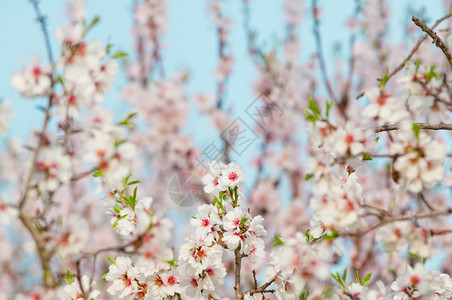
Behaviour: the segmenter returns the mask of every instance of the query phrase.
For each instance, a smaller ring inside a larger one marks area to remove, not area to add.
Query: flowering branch
[[[429,34],[425,34],[416,44],[407,57],[403,60],[401,64],[399,65],[392,71],[388,74],[388,80],[401,70],[403,69],[403,68],[410,60],[417,51],[423,42],[427,39],[428,35]],[[431,28],[432,30],[436,28],[441,22],[451,17],[452,15],[452,11],[451,11],[443,17],[437,20]]]
[[[439,48],[440,48],[446,57],[450,65],[452,66],[452,55],[448,47],[444,42],[434,31],[418,18],[413,16],[412,21],[432,38],[434,44]]]
[[[430,130],[452,130],[452,124],[446,124],[442,122],[438,124],[419,123],[415,123],[419,126],[419,129]],[[387,131],[399,130],[400,128],[399,126],[395,125],[383,125],[378,127],[374,128],[374,132],[377,133]]]

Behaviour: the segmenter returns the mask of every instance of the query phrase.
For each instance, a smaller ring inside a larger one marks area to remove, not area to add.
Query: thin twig
[[[321,72],[322,78],[327,90],[330,97],[334,102],[337,102],[337,98],[335,96],[333,91],[332,86],[328,78],[325,61],[323,55],[323,53],[321,39],[319,28],[318,9],[317,4],[317,0],[313,0],[312,3],[312,10],[314,23],[314,27],[313,30],[316,44],[317,56],[319,61]]]
[[[439,48],[440,48],[446,57],[448,61],[452,68],[452,55],[447,45],[434,31],[418,18],[413,16],[412,21],[432,38],[434,44]]]
[[[448,124],[441,122],[438,124],[420,123],[416,123],[416,124],[420,129],[427,130],[452,130],[452,124]],[[392,131],[400,129],[401,128],[396,125],[384,125],[374,128],[374,132],[377,133],[387,131]]]
[[[399,65],[392,71],[388,74],[388,80],[401,70],[402,70],[405,65],[410,61],[413,56],[417,51],[423,42],[427,39],[428,35],[429,34],[425,34],[416,44],[407,57],[403,60],[401,64]],[[431,28],[432,30],[436,28],[441,22],[451,17],[452,15],[452,11],[451,11],[443,17],[437,20]]]
[[[441,211],[432,211],[427,213],[415,215],[401,216],[396,216],[381,220],[380,222],[376,223],[373,225],[362,231],[360,231],[353,233],[342,233],[339,235],[344,236],[357,236],[359,237],[364,235],[386,224],[395,222],[400,221],[407,221],[415,219],[434,218],[432,217],[444,216],[452,214],[452,208],[449,208],[449,209]]]

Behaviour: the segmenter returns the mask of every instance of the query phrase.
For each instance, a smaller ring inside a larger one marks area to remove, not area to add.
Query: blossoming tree
[[[7,140],[1,155],[0,180],[3,185],[0,201],[1,299],[383,299],[452,299],[451,228],[448,218],[452,213],[450,187],[452,84],[452,11],[431,24],[414,15],[405,32],[413,40],[406,44],[388,43],[389,1],[377,0],[358,1],[348,24],[351,33],[349,58],[336,61],[333,79],[327,71],[321,33],[322,12],[316,0],[309,3],[293,0],[284,1],[285,35],[278,50],[259,46],[262,38],[250,24],[252,1],[241,0],[248,54],[258,74],[254,87],[257,100],[253,133],[262,145],[251,162],[256,176],[250,176],[232,159],[246,123],[232,128],[237,120],[226,106],[229,77],[233,76],[234,60],[230,38],[231,18],[224,12],[225,1],[209,0],[207,5],[218,44],[218,65],[213,71],[216,80],[215,93],[188,95],[186,89],[189,73],[165,74],[162,37],[167,27],[165,0],[134,0],[133,27],[136,55],[131,55],[88,37],[100,19],[86,20],[82,0],[67,0],[72,19],[54,35],[62,44],[57,56],[49,41],[53,38],[37,0],[31,0],[46,46],[48,58],[35,58],[11,76],[11,85],[24,98],[46,98],[42,127],[31,132],[29,141]],[[220,150],[206,161],[205,154],[185,131],[189,110],[194,104],[222,137]],[[116,116],[102,104],[121,66],[128,79],[120,94],[130,105],[130,111]],[[316,51],[307,63],[299,63],[301,17],[311,17]],[[0,103],[0,134],[5,134],[12,111],[7,103]],[[171,203],[189,207],[190,218],[169,218]],[[184,180],[189,189],[170,190],[178,180]],[[439,263],[438,254],[447,258]],[[452,9],[448,2],[445,11]]]

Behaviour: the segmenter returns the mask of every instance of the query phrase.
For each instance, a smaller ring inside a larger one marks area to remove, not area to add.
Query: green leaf
[[[356,270],[356,280],[355,278],[356,282],[356,283],[360,284],[360,282],[358,270]]]
[[[345,268],[342,276],[342,281],[345,282],[346,282],[347,272],[348,271],[347,268]]]
[[[363,280],[363,284],[361,284],[365,287],[367,286],[372,276],[372,273],[370,273],[366,275]]]
[[[72,276],[70,269],[68,268],[66,275],[64,278],[68,281],[69,284],[72,284],[74,282],[73,278],[73,274]]]
[[[93,173],[93,177],[104,177],[103,171],[100,169],[96,169],[97,171]]]
[[[111,264],[116,265],[115,261],[114,261],[108,256],[107,255],[107,259]]]
[[[315,102],[312,96],[309,99],[308,107],[315,115],[319,117],[321,116],[321,112],[319,108]]]
[[[135,181],[130,182],[127,184],[128,186],[141,183],[141,181],[137,180],[133,180]]]
[[[125,143],[126,142],[128,141],[124,139],[122,140],[115,140],[114,146],[117,147],[120,145]]]
[[[127,217],[128,214],[124,214],[126,215],[121,216],[113,223],[112,228],[114,228],[118,225],[119,221]]]
[[[420,126],[418,124],[414,123],[413,122],[412,127],[413,131],[417,139],[419,138],[420,128]]]
[[[108,43],[105,49],[107,55],[108,54],[111,52],[111,49],[113,45],[110,43]]]
[[[83,36],[84,35],[85,35],[100,21],[100,17],[99,16],[95,16],[94,18],[89,25],[85,27],[84,32]]]
[[[414,63],[415,67],[415,74],[417,74],[419,70],[421,64],[421,60],[420,59],[416,59]]]
[[[105,279],[108,274],[108,272],[106,273],[100,278]]]
[[[315,175],[313,173],[309,173],[305,175],[304,180],[308,181],[309,180]]]
[[[430,82],[432,78],[434,78],[438,79],[439,78],[437,73],[435,71],[436,65],[432,64],[430,66],[429,72],[425,74],[426,76],[427,82]]]
[[[173,267],[177,267],[177,265],[174,259],[170,260],[165,260],[165,262],[169,264],[169,265]]]
[[[372,161],[372,157],[370,155],[364,154],[363,155],[362,160],[365,161]]]
[[[118,125],[129,126],[134,126],[132,125],[134,124],[129,122],[138,114],[135,112],[133,113],[131,113],[126,116],[123,120],[118,123]]]
[[[240,222],[239,226],[242,227],[246,224],[245,223],[251,218],[245,217],[243,217]]]
[[[420,260],[420,258],[417,254],[413,253],[410,252],[409,255],[410,256],[418,260]]]
[[[378,142],[380,138],[380,136],[377,136],[375,139],[376,142]]]
[[[386,72],[382,78],[380,80],[380,88],[383,89],[386,85],[389,79],[388,72],[387,70]]]
[[[119,51],[115,53],[111,56],[111,59],[116,59],[126,57],[129,55],[125,52],[123,51]]]
[[[332,107],[334,104],[334,102],[331,102],[327,101],[326,106],[326,118],[329,119],[330,111]]]
[[[130,174],[128,175],[124,178],[123,185],[124,188],[128,183],[128,181],[132,175],[133,174]]]
[[[64,83],[62,77],[59,75],[58,74],[56,80],[57,78],[57,80],[63,87],[64,89]]]
[[[305,233],[305,237],[307,242],[311,242],[314,238],[314,236],[310,234],[310,229],[307,229]]]
[[[275,234],[275,240],[271,245],[272,247],[276,247],[279,246],[284,245],[284,242],[279,235]]]
[[[113,208],[115,212],[115,213],[119,214],[121,210],[121,207],[120,206],[116,204]]]

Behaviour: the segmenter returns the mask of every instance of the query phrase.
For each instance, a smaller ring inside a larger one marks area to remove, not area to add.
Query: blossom
[[[205,184],[204,191],[207,193],[213,193],[217,191],[225,190],[226,188],[223,184],[222,180],[220,180],[222,173],[226,166],[221,162],[215,161],[213,161],[209,163],[209,168],[208,172],[204,175],[203,180],[204,186]]]
[[[90,278],[86,275],[83,275],[79,284],[78,278],[74,277],[73,282],[68,285],[64,286],[64,293],[65,299],[78,300],[87,299],[85,298],[96,300],[94,299],[99,299],[98,297],[100,293],[98,290],[92,289],[96,283],[95,281],[90,282]],[[83,291],[88,294],[83,295],[83,293],[80,287],[81,285]]]
[[[196,233],[197,238],[201,240],[206,239],[208,235],[215,235],[216,238],[218,230],[219,232],[219,227],[222,223],[220,219],[218,210],[214,206],[205,204],[198,207],[198,215],[191,219],[190,222],[191,226],[195,227]]]
[[[106,275],[105,280],[113,282],[112,284],[107,290],[109,294],[123,298],[129,296],[134,292],[138,291],[138,286],[140,275],[137,269],[132,266],[132,260],[128,257],[117,257],[114,264],[109,266],[109,271]]]
[[[403,107],[404,103],[395,97],[390,95],[386,91],[380,90],[377,86],[366,91],[365,95],[369,101],[369,102],[363,110],[362,113],[363,115],[373,121],[376,121],[379,125],[388,124],[395,124],[405,119],[409,116],[407,111]]]
[[[11,84],[13,88],[20,92],[21,96],[26,98],[30,98],[49,95],[52,82],[51,77],[51,66],[48,64],[44,65],[40,65],[38,57],[34,57],[33,62],[31,66],[22,68],[19,72],[14,73],[11,77]]]
[[[441,274],[437,271],[433,271],[425,270],[423,264],[418,263],[414,268],[408,265],[404,273],[397,278],[391,285],[392,290],[395,292],[394,299],[411,299],[415,298],[422,299],[448,299],[452,294],[452,280],[448,274]]]
[[[148,287],[150,295],[158,299],[162,299],[169,296],[174,296],[177,292],[179,295],[182,291],[180,284],[180,277],[175,269],[170,271],[162,271],[157,274],[152,276],[148,282]]]
[[[253,218],[251,216],[248,212],[243,212],[240,207],[237,207],[230,211],[225,215],[223,225],[226,232],[224,234],[222,239],[229,249],[234,250],[240,246],[240,254],[250,255],[252,260],[254,260],[254,255],[260,257],[264,256],[263,250],[264,244],[260,237],[266,235],[266,231],[263,226],[263,218],[259,215]]]
[[[445,161],[446,153],[445,146],[423,131],[418,134],[420,135],[416,138],[412,131],[402,131],[398,133],[400,141],[391,144],[391,153],[397,155],[393,166],[399,178],[399,183],[407,186],[408,190],[416,193],[420,192],[424,188],[431,188],[438,182],[442,181],[445,173],[443,165]]]
[[[225,166],[225,167],[222,171],[222,175],[219,180],[224,186],[233,187],[237,186],[239,183],[245,180],[245,176],[241,168],[237,163],[232,162]]]

